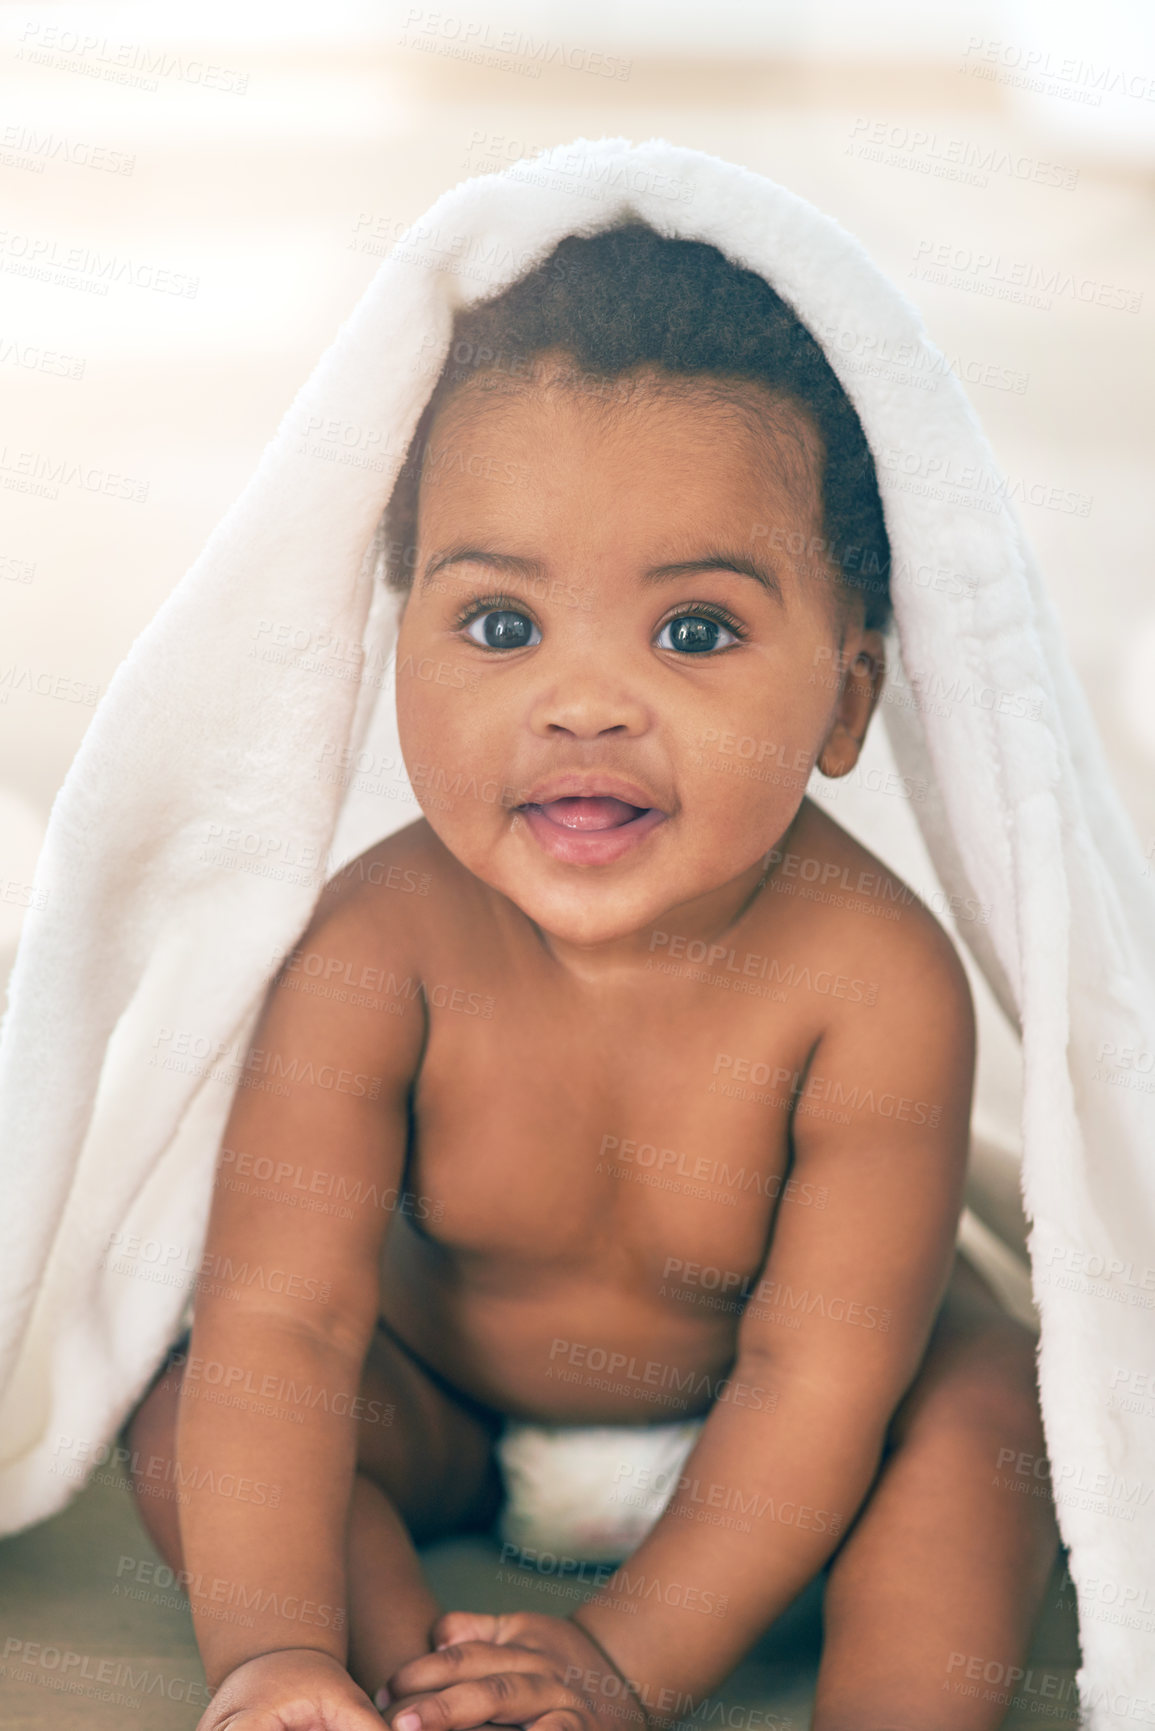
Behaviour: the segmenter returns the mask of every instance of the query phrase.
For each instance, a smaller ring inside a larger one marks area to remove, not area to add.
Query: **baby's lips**
[[[643,809],[611,795],[562,797],[542,804],[538,807],[554,822],[565,828],[579,830],[603,830],[618,827],[633,820]]]

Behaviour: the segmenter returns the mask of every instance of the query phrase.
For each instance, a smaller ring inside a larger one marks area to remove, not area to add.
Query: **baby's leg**
[[[422,1574],[414,1545],[453,1532],[475,1530],[490,1523],[500,1502],[500,1483],[492,1447],[501,1421],[461,1397],[421,1366],[382,1328],[377,1328],[367,1354],[360,1387],[365,1417],[357,1419],[357,1467],[351,1496],[347,1540],[349,1632],[349,1671],[371,1696],[400,1664],[428,1650],[429,1627],[441,1611]],[[177,1572],[183,1567],[177,1504],[148,1494],[157,1481],[159,1460],[174,1458],[177,1411],[183,1368],[175,1363],[156,1380],[125,1428],[138,1476],[137,1503],[142,1520],[167,1564]],[[166,1468],[160,1483],[171,1482]],[[152,1480],[143,1476],[151,1464]]]
[[[959,1261],[919,1374],[893,1419],[886,1455],[869,1498],[831,1565],[824,1605],[826,1631],[813,1731],[927,1731],[992,1731],[1005,1717],[1013,1689],[966,1692],[966,1666],[977,1657],[989,1675],[1013,1676],[1026,1654],[1059,1541],[1046,1479],[1009,1470],[1022,1456],[1045,1472],[1045,1446],[1035,1390],[1034,1339],[1006,1315],[968,1266]]]

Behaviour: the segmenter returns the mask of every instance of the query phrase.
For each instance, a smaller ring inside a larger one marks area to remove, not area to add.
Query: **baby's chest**
[[[408,1186],[424,1199],[423,1229],[450,1252],[638,1267],[639,1273],[697,1265],[729,1284],[761,1262],[775,1207],[787,1184],[791,1092],[805,1062],[806,1032],[784,1013],[778,1020],[714,1006],[654,1006],[654,1014],[583,1016],[546,1001],[505,1002],[493,1016],[433,1013],[415,1103]]]

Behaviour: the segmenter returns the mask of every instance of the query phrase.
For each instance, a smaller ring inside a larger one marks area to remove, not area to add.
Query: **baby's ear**
[[[817,759],[817,767],[827,778],[838,779],[850,773],[857,764],[869,722],[880,695],[885,675],[885,647],[882,633],[872,630],[862,630],[851,643],[844,647],[845,667],[832,722]]]

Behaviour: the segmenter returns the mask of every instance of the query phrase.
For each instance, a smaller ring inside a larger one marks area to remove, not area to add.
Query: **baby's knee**
[[[987,1397],[992,1419],[1000,1438],[995,1460],[1006,1459],[1006,1449],[1014,1447],[1017,1451],[1016,1458],[1028,1454],[1037,1465],[1046,1468],[1046,1444],[1038,1392],[1035,1337],[1017,1323],[1011,1325],[1018,1332],[992,1367],[991,1383]]]
[[[1043,1452],[1045,1447],[1038,1399],[1034,1335],[1007,1315],[988,1315],[955,1329],[930,1354],[896,1417],[894,1441],[930,1440],[943,1434],[960,1441],[969,1437],[981,1439],[983,1447]]]
[[[135,1493],[140,1497],[139,1484],[143,1477],[154,1478],[175,1459],[177,1421],[184,1362],[178,1359],[167,1362],[162,1374],[154,1381],[125,1423],[122,1434],[129,1454],[129,1465]]]
[[[1033,1428],[1041,1424],[1038,1399],[1035,1336],[1021,1324],[1009,1316],[1002,1316],[977,1329],[964,1354],[960,1385],[979,1409],[1009,1424]]]
[[[184,1361],[170,1359],[130,1416],[122,1430],[131,1489],[143,1525],[165,1561],[175,1570],[182,1567],[178,1512],[173,1487],[176,1452],[176,1426]]]
[[[1034,1335],[1009,1317],[983,1330],[965,1357],[952,1397],[958,1422],[969,1423],[998,1438],[1000,1448],[1030,1449],[1041,1454],[1045,1448],[1038,1395]]]

